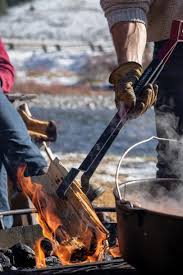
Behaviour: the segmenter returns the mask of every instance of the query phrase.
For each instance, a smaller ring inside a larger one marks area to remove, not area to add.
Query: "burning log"
[[[5,272],[2,274],[56,274],[84,274],[99,274],[101,273],[105,275],[116,273],[114,274],[137,274],[133,267],[129,266],[123,259],[114,260],[114,258],[109,254],[106,255],[104,262],[89,263],[85,264],[81,263],[74,264],[71,266],[65,266],[67,267],[62,266],[57,256],[50,256],[45,258],[45,269],[40,271],[36,270],[35,266],[32,266],[32,263],[24,265],[25,258],[22,258],[22,261],[20,261],[20,257],[16,255],[19,254],[19,247],[22,253],[29,254],[30,251],[30,258],[35,257],[33,254],[32,249],[26,245],[22,243],[17,243],[14,247],[13,252],[10,248],[4,249],[0,249],[0,272]],[[47,239],[46,241],[46,247],[48,244]],[[41,243],[44,239],[40,240]],[[17,272],[11,272],[15,270]],[[50,244],[49,247],[50,249]]]
[[[100,261],[105,254],[107,243],[108,232],[102,224],[96,214],[89,200],[81,190],[77,182],[73,182],[68,193],[67,201],[59,198],[56,193],[57,187],[65,176],[67,172],[58,159],[51,162],[48,173],[39,179],[38,177],[39,183],[32,183],[31,179],[27,177],[24,177],[24,173],[25,167],[20,167],[17,175],[18,181],[23,191],[32,201],[38,212],[38,221],[43,230],[43,235],[51,241],[54,253],[60,260],[62,264],[67,264],[80,261]]]
[[[44,238],[40,241],[40,246],[46,258],[47,257],[48,257],[52,255],[53,249],[52,243],[48,240],[50,239]]]
[[[40,271],[46,274],[72,274],[70,273],[84,274],[89,271],[94,270],[91,274],[95,274],[97,269],[97,274],[109,274],[109,266],[111,274],[115,273],[116,263],[118,267],[118,274],[135,274],[133,272],[129,273],[129,267],[123,260],[118,253],[116,239],[116,224],[114,223],[106,222],[105,225],[109,231],[109,249],[108,249],[103,262],[89,263],[86,261],[93,261],[92,256],[96,250],[97,244],[95,234],[93,234],[93,240],[91,241],[90,254],[80,241],[81,249],[76,249],[71,256],[70,260],[71,266],[63,266],[55,252],[55,248],[53,243],[48,238],[44,238],[40,229],[38,234],[34,234],[40,226],[37,225],[21,227],[21,231],[19,227],[6,230],[1,230],[1,235],[0,236],[2,248],[0,248],[0,253],[4,254],[2,258],[2,264],[0,264],[0,271],[5,271],[10,275],[12,270],[18,270],[14,274],[24,273],[30,274],[34,273],[36,274],[40,272],[36,270],[35,263],[37,263],[37,267],[40,268],[45,267],[45,269]],[[72,250],[76,242],[78,244],[78,238],[73,238],[72,241],[63,241],[62,245],[68,248],[72,243]],[[57,239],[58,243],[60,242],[58,233],[56,231]],[[8,239],[4,244],[1,239]],[[12,235],[13,241],[10,237],[8,241],[9,235]],[[42,260],[38,257],[42,253]],[[20,239],[19,232],[21,232],[21,238]],[[12,265],[7,265],[9,261]],[[7,263],[3,261],[7,259]],[[36,239],[36,245],[34,244]],[[39,248],[39,254],[37,251]]]

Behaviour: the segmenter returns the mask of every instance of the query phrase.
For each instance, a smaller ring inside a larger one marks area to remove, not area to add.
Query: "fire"
[[[117,242],[117,244],[109,249],[109,251],[112,257],[115,258],[121,258],[122,256],[121,252],[120,251],[119,245]]]
[[[42,250],[41,245],[42,238],[38,240],[37,240],[35,244],[34,251],[35,249],[36,259],[36,264],[37,268],[41,268],[46,267],[46,263],[44,251]]]
[[[80,205],[75,205],[74,200],[70,201],[61,200],[54,192],[48,192],[42,184],[32,183],[31,178],[29,177],[24,177],[25,166],[23,166],[18,169],[17,178],[23,192],[30,198],[38,212],[38,222],[42,228],[44,237],[45,237],[51,241],[53,249],[53,254],[58,257],[62,264],[70,264],[74,262],[89,262],[102,260],[102,258],[107,248],[107,231],[102,231],[102,225],[100,229],[100,223],[94,215],[93,221],[85,215],[86,209],[89,211],[89,203],[85,204],[82,212],[81,202],[82,198],[80,198],[79,203]],[[37,266],[38,268],[46,266],[44,253],[40,245],[40,240],[36,244],[35,251],[37,258]]]

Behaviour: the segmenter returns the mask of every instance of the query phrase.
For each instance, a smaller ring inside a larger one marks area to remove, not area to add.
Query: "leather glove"
[[[158,90],[158,86],[156,85],[152,85],[150,84],[145,87],[141,93],[141,95],[136,97],[133,87],[136,81],[138,81],[143,72],[142,66],[139,64],[135,62],[128,62],[121,65],[114,70],[111,74],[109,78],[109,82],[114,85],[115,93],[115,100],[116,106],[119,110],[122,103],[126,105],[130,110],[130,118],[134,118],[142,114],[156,102]]]

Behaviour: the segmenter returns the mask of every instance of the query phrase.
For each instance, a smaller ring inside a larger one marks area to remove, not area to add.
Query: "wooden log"
[[[39,215],[39,222],[43,230],[43,235],[56,243],[56,251],[62,262],[69,261],[72,259],[73,251],[76,251],[77,243],[78,243],[80,247],[86,251],[86,256],[96,260],[100,260],[106,250],[108,233],[96,214],[90,202],[86,196],[81,190],[78,182],[74,181],[69,189],[68,193],[67,200],[60,199],[56,193],[58,186],[62,181],[68,172],[57,157],[50,164],[48,172],[43,176],[33,178],[34,183],[31,182],[29,178],[24,178],[21,170],[19,169],[18,179],[23,190],[29,197],[38,211]],[[63,252],[66,243],[71,247],[73,238],[75,241],[76,248],[70,250],[70,254],[65,255]],[[60,250],[62,253],[58,254]]]
[[[27,104],[24,104],[20,105],[18,109],[17,109],[23,120],[26,125],[27,128],[31,137],[37,140],[44,141],[56,141],[57,134],[57,130],[56,125],[54,121],[51,121],[39,120],[35,118],[33,118],[29,112],[28,106]]]

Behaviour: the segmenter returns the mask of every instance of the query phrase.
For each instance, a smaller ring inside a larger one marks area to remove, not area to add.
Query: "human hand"
[[[140,96],[136,96],[135,92],[133,87],[134,87],[135,82],[138,81],[143,71],[141,65],[135,62],[128,62],[121,65],[111,73],[109,80],[110,83],[114,85],[115,93],[115,99],[116,107],[120,110],[121,105],[123,105],[127,106],[130,110],[129,115],[130,113],[130,118],[134,118],[137,117],[147,111],[148,107],[149,108],[156,102],[158,90],[158,86],[156,85],[152,85],[150,84],[145,87],[144,88]]]

